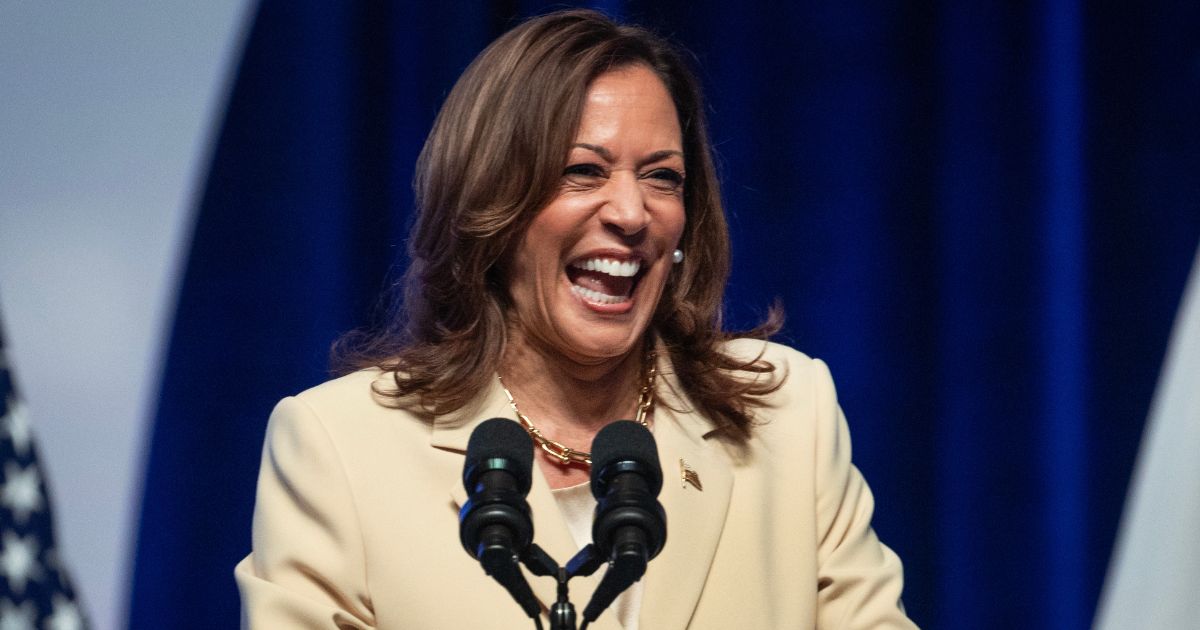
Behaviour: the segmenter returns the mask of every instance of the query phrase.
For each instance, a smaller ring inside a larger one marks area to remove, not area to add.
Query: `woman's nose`
[[[638,234],[649,225],[650,215],[646,208],[644,192],[638,179],[633,173],[621,172],[613,175],[608,184],[608,196],[601,211],[601,220],[622,234],[628,236]]]

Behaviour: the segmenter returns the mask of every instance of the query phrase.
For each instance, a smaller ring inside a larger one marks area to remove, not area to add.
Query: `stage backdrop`
[[[878,495],[877,531],[905,559],[908,610],[924,628],[1087,628],[1093,615],[1139,439],[1173,317],[1200,233],[1200,75],[1199,4],[1181,1],[1121,9],[1059,0],[1028,7],[1005,2],[808,3],[795,7],[658,0],[611,4],[607,10],[658,29],[693,50],[711,100],[711,125],[735,236],[735,271],[729,290],[729,322],[747,327],[780,295],[790,316],[784,340],[830,362],[855,440],[855,459]],[[234,627],[239,616],[231,568],[248,550],[254,482],[266,418],[276,399],[325,380],[327,346],[341,333],[364,323],[381,289],[402,270],[413,162],[441,100],[470,59],[515,18],[545,10],[542,3],[341,3],[265,0],[250,34],[203,196],[164,375],[145,490],[131,608],[131,627]]]

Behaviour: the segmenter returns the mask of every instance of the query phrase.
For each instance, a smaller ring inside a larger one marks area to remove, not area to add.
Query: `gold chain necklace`
[[[498,380],[511,408],[536,444],[546,452],[557,459],[561,465],[566,466],[575,463],[591,466],[591,453],[574,449],[561,443],[545,437],[533,423],[530,418],[520,411],[511,392],[504,385],[501,377],[497,375]],[[652,410],[655,402],[656,356],[652,350],[646,355],[643,382],[639,392],[635,421],[648,428],[647,417]]]

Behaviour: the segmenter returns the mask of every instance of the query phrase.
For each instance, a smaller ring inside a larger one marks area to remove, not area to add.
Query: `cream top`
[[[591,530],[596,502],[591,493],[590,482],[551,491],[558,504],[571,535],[579,549],[592,542]],[[622,626],[627,630],[638,630],[638,619],[645,582],[639,580],[617,597],[613,603],[601,616],[615,614]],[[574,602],[580,615],[588,602]],[[604,570],[603,566],[598,572]]]

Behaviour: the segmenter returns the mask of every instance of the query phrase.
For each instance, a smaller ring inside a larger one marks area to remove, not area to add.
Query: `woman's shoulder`
[[[745,338],[727,341],[722,348],[722,352],[740,362],[749,363],[763,360],[774,368],[773,375],[777,378],[783,378],[787,381],[797,380],[806,382],[830,380],[828,369],[824,362],[790,346],[776,342]]]
[[[394,419],[397,414],[415,415],[408,411],[395,398],[385,395],[394,385],[394,373],[376,368],[369,368],[356,371],[327,381],[289,397],[284,400],[299,404],[326,421],[352,417],[361,421],[385,417]]]
[[[769,379],[778,386],[758,399],[752,410],[756,433],[784,431],[811,431],[817,418],[826,416],[837,409],[837,393],[829,370],[824,362],[785,344],[751,339],[738,339],[728,343],[723,351],[740,362],[762,361],[774,368],[768,372],[746,371],[748,377],[756,380]]]
[[[370,399],[377,382],[385,385],[391,373],[386,373],[377,368],[367,368],[336,377],[297,393],[293,396],[309,404],[321,405],[326,404],[352,404],[363,399]]]

